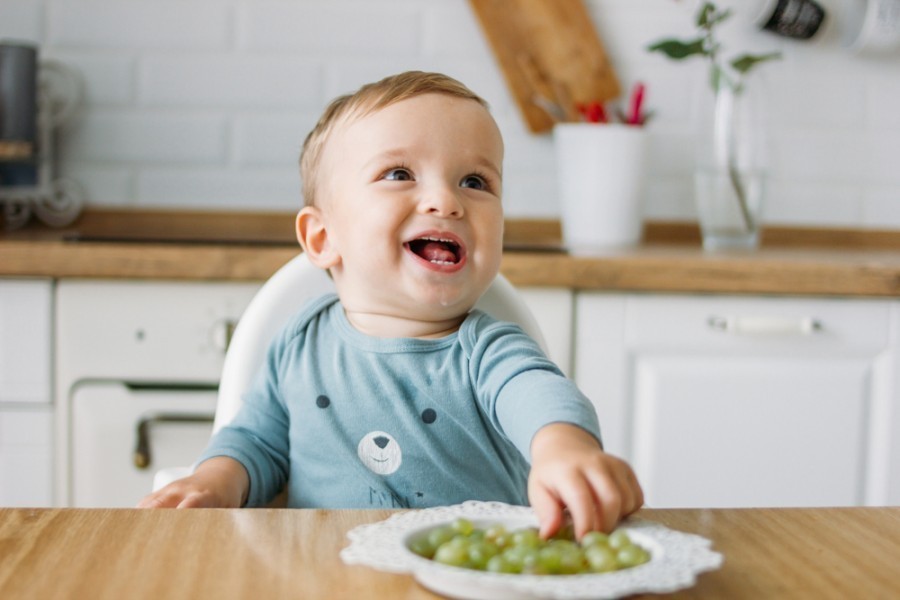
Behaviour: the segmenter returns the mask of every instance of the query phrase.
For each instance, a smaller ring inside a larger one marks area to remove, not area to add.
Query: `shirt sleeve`
[[[246,469],[250,483],[246,506],[261,506],[266,504],[282,490],[287,480],[289,469],[289,418],[279,388],[279,368],[284,356],[295,335],[296,327],[288,326],[269,347],[264,364],[255,377],[248,391],[244,394],[242,406],[232,422],[218,431],[213,437],[197,463],[218,456],[227,456],[237,461]]]
[[[572,424],[580,427],[595,437],[602,445],[599,425],[595,409],[589,399],[560,370],[543,352],[537,343],[515,324],[495,320],[487,315],[475,317],[472,328],[464,334],[471,346],[470,370],[476,389],[476,393],[488,417],[497,429],[509,439],[530,463],[530,443],[538,430],[547,425],[560,422]]]

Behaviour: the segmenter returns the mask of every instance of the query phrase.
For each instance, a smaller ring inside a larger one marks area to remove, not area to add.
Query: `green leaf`
[[[731,16],[732,12],[730,8],[720,11],[716,7],[712,2],[705,2],[700,8],[697,14],[696,24],[699,28],[706,29],[710,29],[717,24],[723,22]]]
[[[775,52],[763,55],[758,55],[744,54],[731,61],[731,66],[738,72],[742,74],[746,74],[756,65],[760,63],[781,58],[780,52]]]
[[[707,54],[704,48],[704,41],[702,37],[695,40],[683,41],[672,39],[660,41],[648,47],[649,51],[654,52],[658,51],[663,53],[672,59],[680,60],[695,55],[703,55]]]
[[[709,26],[713,15],[716,13],[716,7],[710,2],[705,2],[698,11],[697,16],[696,23],[698,27],[705,28]]]
[[[719,12],[715,15],[712,23],[713,25],[718,24],[728,19],[732,14],[732,9],[728,8],[726,10]]]

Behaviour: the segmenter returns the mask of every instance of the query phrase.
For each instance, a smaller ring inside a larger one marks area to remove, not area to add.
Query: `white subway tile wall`
[[[464,0],[1,0],[0,38],[38,42],[44,59],[60,60],[80,73],[85,99],[76,119],[61,134],[60,170],[85,185],[90,206],[293,211],[301,204],[297,159],[302,140],[330,99],[364,83],[406,69],[438,70],[460,79],[489,101],[506,140],[505,204],[510,217],[558,217],[552,136],[528,133],[468,3]],[[822,31],[810,42],[792,41],[759,31],[751,21],[759,1],[719,0],[737,11],[722,36],[726,52],[780,50],[784,60],[761,67],[767,81],[771,174],[765,219],[767,223],[900,229],[900,56],[876,58],[853,55],[842,45],[842,0],[819,0],[830,13]],[[638,79],[648,85],[648,107],[653,110],[644,212],[648,219],[694,220],[692,151],[706,117],[706,70],[700,61],[676,63],[646,51],[646,45],[662,37],[690,37],[695,0],[585,0],[626,92]]]

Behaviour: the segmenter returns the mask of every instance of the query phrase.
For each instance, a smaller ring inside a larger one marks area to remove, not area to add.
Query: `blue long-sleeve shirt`
[[[380,338],[365,335],[351,326],[336,296],[330,295],[311,302],[288,324],[270,347],[264,367],[254,381],[235,420],[216,434],[199,461],[216,456],[230,456],[245,466],[251,482],[247,506],[264,505],[288,484],[288,506],[342,508],[421,507],[450,504],[475,499],[527,504],[526,486],[532,437],[541,427],[554,422],[574,423],[600,439],[599,425],[592,405],[517,325],[497,320],[475,309],[456,332],[440,339]]]

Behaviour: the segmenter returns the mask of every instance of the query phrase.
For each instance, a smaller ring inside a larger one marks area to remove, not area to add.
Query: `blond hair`
[[[332,101],[326,109],[315,126],[305,139],[300,157],[300,169],[304,202],[308,206],[316,206],[317,172],[325,145],[338,123],[367,115],[397,102],[428,93],[438,93],[476,101],[487,109],[488,103],[460,82],[448,76],[438,73],[415,71],[406,71],[363,86],[354,93],[341,96]]]

